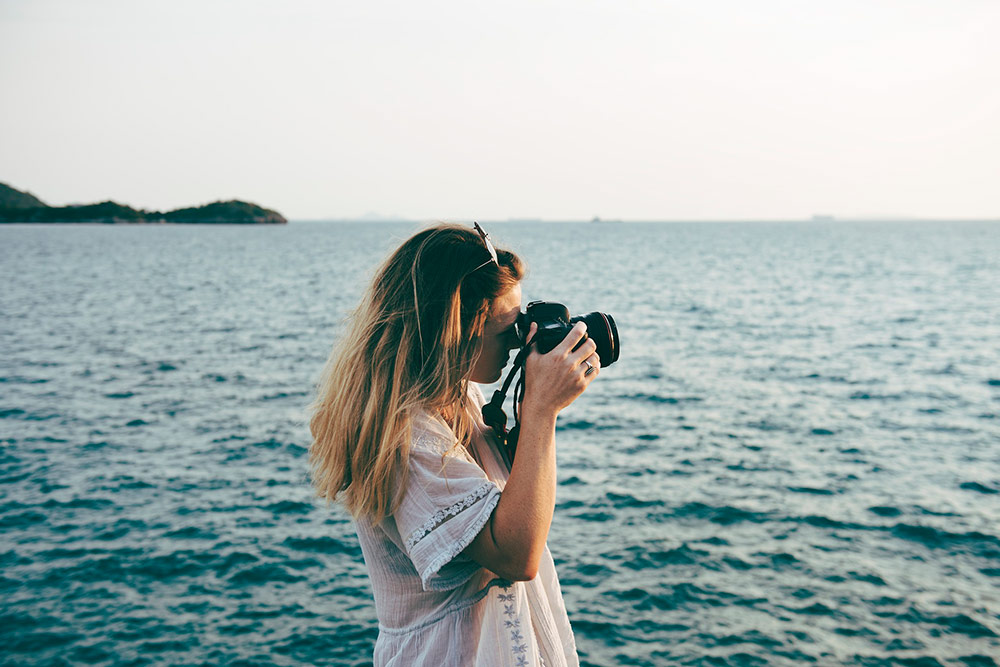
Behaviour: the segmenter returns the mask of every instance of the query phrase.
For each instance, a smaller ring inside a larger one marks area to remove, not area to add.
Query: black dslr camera
[[[517,332],[523,348],[527,341],[527,336],[531,322],[537,323],[538,329],[534,340],[538,351],[543,354],[548,353],[562,341],[577,322],[584,321],[587,327],[587,333],[576,347],[589,337],[595,341],[602,369],[618,360],[620,344],[618,331],[614,320],[611,315],[595,311],[584,315],[571,317],[565,305],[556,302],[534,301],[528,304],[526,312],[521,314],[517,322]]]
[[[588,337],[594,340],[602,369],[619,359],[620,343],[617,327],[611,315],[599,312],[593,312],[580,316],[571,317],[567,308],[562,303],[535,301],[528,304],[526,312],[521,314],[516,323],[516,331],[521,343],[521,348],[501,389],[496,390],[492,398],[482,409],[484,423],[491,427],[504,446],[503,451],[508,464],[512,464],[516,448],[519,429],[518,404],[523,397],[524,379],[522,372],[515,389],[514,408],[515,426],[507,431],[507,417],[502,406],[513,379],[523,368],[524,362],[533,346],[542,354],[548,353],[562,341],[577,322],[584,321],[587,327],[587,332],[574,349],[578,348]],[[532,321],[538,325],[536,333],[529,346],[527,337]]]

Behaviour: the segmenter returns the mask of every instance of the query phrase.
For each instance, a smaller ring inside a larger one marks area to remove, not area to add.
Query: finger
[[[530,343],[537,331],[538,327],[536,322],[531,322],[529,328],[526,340],[526,344]]]
[[[587,330],[586,324],[582,321],[575,324],[565,337],[555,349],[562,355],[568,355],[585,335]]]
[[[579,365],[581,368],[586,369],[590,367],[600,368],[600,361],[598,355],[594,354],[590,354],[590,355],[581,361]]]
[[[588,339],[575,351],[568,357],[575,364],[581,364],[592,355],[595,353],[596,347],[596,342],[592,339]]]

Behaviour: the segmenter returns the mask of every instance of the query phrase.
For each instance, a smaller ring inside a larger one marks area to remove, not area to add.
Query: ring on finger
[[[591,375],[596,369],[596,367],[588,361],[585,360],[584,362],[587,366],[587,370],[585,371],[584,375],[587,376]]]

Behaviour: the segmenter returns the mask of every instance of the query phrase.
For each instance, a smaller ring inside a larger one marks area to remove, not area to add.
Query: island
[[[287,219],[279,213],[248,202],[236,200],[214,202],[201,206],[185,208],[162,212],[137,209],[112,201],[90,204],[63,206],[50,206],[32,194],[0,183],[0,223],[79,223],[134,224],[170,223],[179,224],[287,224]]]

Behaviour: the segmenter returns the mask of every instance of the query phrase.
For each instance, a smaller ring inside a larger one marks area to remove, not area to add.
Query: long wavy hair
[[[376,524],[397,509],[401,490],[405,488],[413,422],[422,413],[441,418],[456,437],[452,447],[469,441],[474,425],[468,413],[468,383],[480,351],[480,341],[494,301],[515,286],[524,277],[524,266],[517,254],[497,248],[499,266],[493,263],[482,239],[474,229],[454,224],[439,224],[420,231],[404,242],[380,267],[359,306],[351,313],[346,333],[334,347],[321,376],[311,411],[310,427],[313,438],[309,457],[312,481],[320,497],[341,501],[355,517],[364,516]]]

